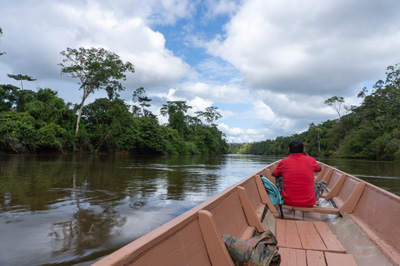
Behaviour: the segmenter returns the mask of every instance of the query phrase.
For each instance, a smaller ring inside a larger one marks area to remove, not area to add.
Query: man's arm
[[[279,172],[278,175],[275,175],[275,170],[279,169],[280,169],[281,163],[280,161],[277,167],[277,169],[276,167],[274,171],[271,172],[271,174],[272,176],[278,178],[276,177],[281,177],[282,175],[281,170],[277,171]]]

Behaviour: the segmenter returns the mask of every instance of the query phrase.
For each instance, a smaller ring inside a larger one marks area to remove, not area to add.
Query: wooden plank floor
[[[281,256],[281,265],[292,266],[356,266],[357,264],[353,256],[349,254],[345,254],[346,252],[344,248],[336,237],[325,223],[320,221],[285,220],[277,219],[276,222],[276,235],[278,242],[279,252]]]
[[[299,249],[295,249],[280,247],[279,252],[281,256],[281,266],[358,266],[353,256],[349,254],[335,253],[311,250]]]
[[[287,220],[276,219],[276,234],[278,242],[278,247],[292,248],[297,249],[314,250],[328,252],[345,253],[345,249],[338,240],[325,223],[317,221],[309,221]]]

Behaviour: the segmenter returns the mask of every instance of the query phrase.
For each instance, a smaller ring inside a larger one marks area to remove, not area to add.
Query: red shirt
[[[282,195],[284,199],[284,203],[291,206],[302,207],[312,207],[316,203],[316,199],[314,185],[314,173],[319,171],[320,167],[314,158],[305,155],[301,153],[291,153],[288,157],[281,160],[274,171],[274,176],[282,176],[283,182],[283,188]]]

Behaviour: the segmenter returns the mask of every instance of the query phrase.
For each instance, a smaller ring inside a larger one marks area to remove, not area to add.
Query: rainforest
[[[311,123],[307,131],[289,136],[281,136],[274,139],[257,142],[241,144],[233,144],[230,151],[234,153],[251,154],[262,154],[279,155],[288,153],[288,145],[291,140],[298,139],[303,142],[308,153],[313,156],[351,158],[357,158],[381,160],[396,161],[400,160],[400,67],[397,65],[387,67],[386,75],[386,79],[377,81],[370,89],[364,87],[357,96],[363,100],[360,106],[344,106],[344,97],[333,96],[324,102],[335,109],[338,113],[338,119],[326,121],[316,125]],[[344,108],[345,114],[340,113]]]

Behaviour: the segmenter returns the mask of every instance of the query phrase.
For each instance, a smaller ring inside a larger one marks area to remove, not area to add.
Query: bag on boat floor
[[[229,234],[222,235],[222,237],[234,263],[237,266],[256,266],[273,265],[271,266],[279,265],[281,260],[280,255],[276,246],[277,245],[277,241],[275,237],[271,231],[267,230],[267,231],[259,235],[246,240],[240,239],[233,237]]]

